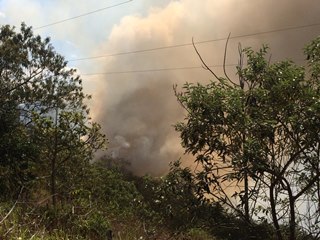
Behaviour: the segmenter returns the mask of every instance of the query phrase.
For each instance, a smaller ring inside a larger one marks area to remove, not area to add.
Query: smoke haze
[[[191,45],[181,47],[106,57],[84,61],[70,61],[68,66],[77,68],[83,79],[85,91],[93,95],[93,100],[90,104],[94,120],[100,122],[110,142],[107,154],[115,158],[123,158],[131,163],[131,169],[137,174],[147,174],[160,175],[168,171],[168,163],[181,157],[192,162],[192,157],[183,155],[179,137],[172,125],[184,119],[184,112],[177,102],[172,87],[175,83],[180,87],[186,82],[200,82],[205,83],[213,80],[213,76],[201,68],[201,64]],[[231,31],[231,36],[236,36],[296,26],[320,23],[320,5],[318,0],[257,0],[253,1],[237,0],[134,0],[127,4],[60,24],[35,30],[35,33],[51,37],[55,48],[69,59],[74,59],[89,56],[97,56],[179,44],[191,43],[192,38],[196,41],[226,38]],[[61,0],[51,1],[29,0],[1,0],[0,5],[0,24],[10,23],[19,26],[22,21],[35,27],[43,26],[51,22],[72,17],[101,8],[117,4],[123,1],[109,0],[104,1],[98,0]],[[270,46],[273,61],[289,58],[304,65],[302,49],[309,41],[319,35],[320,26],[313,26],[289,31],[273,32],[233,39],[229,40],[227,65],[237,63],[237,50],[239,41],[245,47],[250,46],[257,50],[264,42]],[[196,45],[208,65],[222,65],[225,41],[214,41]],[[196,67],[200,69],[188,69],[159,71],[131,72],[129,71],[188,67]],[[235,66],[227,67],[229,75],[235,77]],[[221,67],[212,68],[221,76]],[[86,75],[89,73],[110,73],[106,74]],[[119,74],[114,72],[128,72]]]
[[[186,69],[184,70],[113,74],[93,76],[97,85],[97,93],[95,97],[94,111],[97,119],[103,126],[110,141],[109,154],[114,157],[124,158],[130,162],[133,171],[138,174],[148,174],[161,175],[168,169],[168,163],[181,157],[186,158],[180,145],[179,137],[172,126],[175,122],[183,120],[183,112],[176,100],[172,89],[173,83],[181,86],[186,82],[208,82],[214,78],[202,69]],[[140,15],[125,16],[112,30],[107,41],[98,47],[96,52],[115,53],[191,42],[192,37],[197,41],[210,39],[225,38],[229,32],[234,36],[320,22],[319,15],[320,6],[317,1],[248,1],[231,0],[227,1],[201,0],[203,1],[183,0],[179,1],[169,1],[166,6],[150,9],[144,16]],[[201,66],[191,45],[178,48],[174,48],[127,55],[110,57],[99,62],[97,66],[100,72],[142,70],[180,67]],[[295,30],[251,36],[230,40],[227,64],[237,64],[237,48],[239,41],[244,46],[251,46],[256,49],[264,43],[268,43],[271,48],[273,62],[289,57],[299,64],[303,64],[302,47],[319,34],[320,27]],[[198,45],[199,50],[208,65],[221,65],[222,61],[225,41],[220,41]],[[235,67],[227,69],[232,76]],[[220,73],[221,69],[213,69]]]

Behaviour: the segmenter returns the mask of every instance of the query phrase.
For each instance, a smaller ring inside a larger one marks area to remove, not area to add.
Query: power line
[[[36,30],[44,28],[55,25],[60,24],[64,22],[72,20],[86,16],[92,14],[102,11],[112,8],[129,3],[130,2],[134,0],[129,0],[124,2],[123,2],[113,5],[98,9],[94,10],[95,11],[88,12],[83,14],[68,18],[51,23],[41,26],[34,28],[34,30]]]
[[[177,48],[179,47],[190,46],[193,44],[191,43],[182,43],[184,44],[179,44],[164,46],[157,47],[144,49],[129,51],[115,53],[97,56],[88,57],[71,59],[68,60],[69,62],[74,61],[79,61],[96,59],[109,57],[114,56],[133,54],[146,52],[155,51],[166,49]],[[283,28],[265,31],[258,32],[254,33],[243,34],[234,36],[231,36],[229,39],[246,38],[244,37],[254,36],[272,33],[287,31],[313,27],[320,26],[320,23],[313,23],[315,24],[302,25],[298,26],[294,26]],[[225,38],[209,39],[210,40],[196,41],[193,43],[197,44],[203,44],[213,42],[223,41],[228,39],[227,37],[223,37]]]
[[[89,73],[79,74],[83,76],[104,75],[121,74],[139,73],[156,72],[166,71],[185,70],[197,69],[204,68],[201,66],[190,66],[188,67],[182,67],[168,68],[150,69],[135,70],[121,71],[114,71],[98,73]],[[223,65],[211,65],[207,67],[223,67]],[[229,65],[224,65],[227,67],[237,66],[237,64],[227,64]]]
[[[206,69],[202,66],[188,66],[186,67],[180,67],[168,68],[148,69],[135,70],[117,71],[113,71],[97,73],[87,73],[81,74],[79,75],[85,76],[104,75],[124,74],[140,73],[157,72],[169,71],[182,70],[202,69]],[[223,67],[224,65],[220,64],[222,65],[208,65],[208,67],[212,68]],[[226,64],[225,67],[234,67],[239,65],[234,63],[232,64]],[[298,59],[293,62],[302,62],[307,61],[304,59]]]

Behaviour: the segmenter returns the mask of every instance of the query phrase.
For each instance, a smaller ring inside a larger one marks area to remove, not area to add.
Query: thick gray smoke
[[[93,110],[97,120],[102,124],[110,142],[108,154],[116,158],[123,158],[131,163],[132,170],[137,174],[149,174],[159,175],[167,171],[169,162],[183,156],[183,150],[179,144],[180,140],[172,125],[178,121],[183,121],[183,111],[176,100],[172,89],[173,83],[181,86],[186,82],[206,82],[214,78],[201,68],[170,71],[165,71],[100,75],[94,77],[98,86],[98,92],[93,96],[96,100]],[[105,44],[98,47],[97,53],[113,53],[171,45],[191,42],[192,37],[197,41],[226,37],[230,31],[233,36],[316,23],[320,23],[320,5],[318,1],[284,0],[243,1],[235,0],[220,1],[216,0],[181,0],[169,2],[165,7],[151,9],[143,16],[137,15],[127,16],[114,28]],[[196,66],[201,66],[191,45],[185,47],[166,49],[136,54],[131,54],[111,57],[99,62],[95,67],[101,72],[141,70]],[[320,26],[256,35],[231,40],[229,46],[227,64],[237,64],[237,48],[239,41],[244,46],[251,46],[256,49],[263,43],[268,43],[271,48],[272,59],[276,61],[287,57],[296,60],[298,64],[303,63],[302,47],[319,34]],[[225,41],[221,41],[197,45],[208,65],[221,65]],[[233,68],[227,68],[231,75],[235,72]],[[222,72],[218,69],[214,68],[218,72]]]
[[[148,173],[157,174],[162,173],[166,170],[168,161],[172,161],[178,159],[181,154],[177,150],[179,147],[179,142],[174,140],[178,138],[172,130],[171,124],[175,122],[183,114],[175,103],[172,92],[168,91],[171,87],[166,80],[160,83],[156,80],[149,79],[149,82],[145,82],[136,90],[125,93],[118,102],[106,110],[104,117],[105,121],[103,122],[106,127],[108,136],[110,137],[110,151],[113,157],[117,158],[119,157],[124,159],[130,161],[133,171],[138,174]],[[134,80],[139,81],[139,79]]]

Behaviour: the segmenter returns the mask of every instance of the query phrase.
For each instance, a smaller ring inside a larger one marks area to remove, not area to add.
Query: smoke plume
[[[202,69],[186,69],[166,71],[146,71],[152,69],[160,69],[199,66],[201,65],[191,45],[109,57],[96,63],[93,69],[102,73],[108,74],[92,76],[92,81],[97,85],[93,110],[97,121],[101,123],[110,143],[108,153],[115,158],[123,158],[131,163],[131,169],[137,174],[147,174],[160,175],[167,171],[169,162],[176,160],[180,157],[184,158],[179,138],[172,125],[179,121],[183,121],[184,113],[175,98],[172,86],[177,83],[180,87],[186,82],[206,82],[213,80],[213,76]],[[191,0],[181,0],[179,1],[170,1],[164,6],[156,8],[151,8],[143,15],[136,14],[124,17],[112,30],[107,40],[96,48],[95,54],[124,52],[179,44],[190,43],[192,38],[196,41],[224,38],[231,32],[231,36],[236,36],[295,26],[300,26],[320,22],[319,15],[320,6],[317,1],[284,0],[280,1],[248,1],[230,0],[226,1],[210,0],[195,1]],[[233,39],[229,42],[227,64],[237,64],[237,45],[240,41],[243,47],[252,46],[255,50],[264,43],[269,44],[272,54],[272,62],[288,57],[294,60],[299,64],[303,64],[302,47],[319,33],[320,27],[307,27],[296,30],[273,32]],[[196,45],[208,65],[222,65],[225,41],[216,41]],[[231,75],[235,72],[234,66],[227,69]],[[221,73],[221,69],[213,68],[217,73]],[[144,72],[130,72],[136,70],[147,70]],[[116,71],[124,73],[112,73]]]

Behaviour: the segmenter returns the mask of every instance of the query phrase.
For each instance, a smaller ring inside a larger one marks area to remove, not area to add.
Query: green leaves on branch
[[[40,183],[44,186],[51,185],[51,195],[57,195],[60,187],[72,186],[67,177],[71,179],[72,171],[79,172],[93,157],[95,151],[104,147],[105,137],[100,131],[100,125],[92,121],[89,115],[90,111],[85,102],[89,100],[90,96],[83,93],[82,80],[76,74],[76,70],[68,67],[64,57],[56,53],[48,38],[43,39],[33,34],[32,28],[22,24],[19,32],[7,25],[1,27],[0,32],[0,134],[7,137],[6,141],[11,144],[10,149],[16,149],[21,142],[28,143],[28,147],[34,150],[33,154],[25,147],[20,157],[15,156],[14,151],[10,150],[8,144],[0,144],[0,148],[3,171],[1,175],[5,177],[7,170],[14,171],[18,175],[20,170],[14,167],[24,160],[28,163],[26,168],[34,174],[34,179],[40,179],[48,181],[48,177],[43,177],[51,175],[51,183]],[[22,185],[28,183],[23,181]],[[33,166],[31,170],[28,166]],[[6,164],[9,161],[11,165]]]
[[[211,82],[207,85],[187,83],[179,93],[175,87],[177,99],[186,111],[186,120],[175,125],[176,129],[180,133],[182,145],[188,153],[196,156],[196,160],[202,167],[198,173],[198,183],[207,197],[211,200],[222,203],[250,222],[254,218],[252,215],[262,199],[267,199],[270,207],[265,204],[256,209],[265,209],[264,213],[270,214],[276,230],[278,239],[284,239],[280,229],[280,224],[289,226],[289,239],[295,239],[295,228],[300,220],[309,222],[311,227],[318,219],[317,214],[319,207],[320,157],[320,93],[320,83],[319,79],[320,67],[320,37],[306,47],[305,52],[309,61],[309,68],[299,67],[289,60],[271,64],[267,57],[268,48],[264,45],[257,53],[249,48],[242,50],[240,55],[241,63],[246,60],[245,68],[241,65],[236,68],[239,79],[239,84],[227,84],[223,82]],[[312,213],[308,217],[297,208],[299,200],[306,204],[312,197]],[[311,232],[315,230],[311,228],[305,231]],[[296,182],[296,178],[303,181]],[[314,195],[318,196],[315,202]]]

